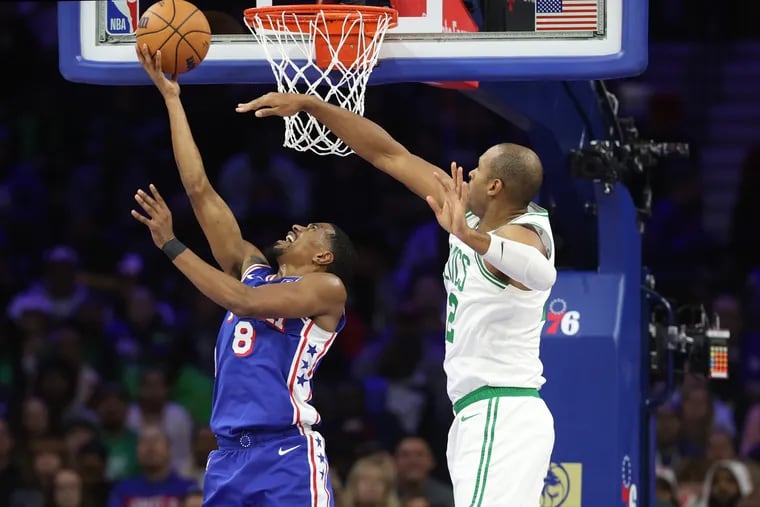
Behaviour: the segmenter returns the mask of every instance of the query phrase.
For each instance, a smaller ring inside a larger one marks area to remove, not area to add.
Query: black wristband
[[[170,240],[163,245],[161,249],[168,257],[172,262],[179,255],[188,248],[175,237]]]

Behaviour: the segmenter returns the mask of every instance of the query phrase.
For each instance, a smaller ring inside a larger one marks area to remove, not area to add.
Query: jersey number
[[[256,336],[255,330],[249,321],[240,321],[235,325],[232,345],[232,349],[236,356],[241,357],[247,357],[252,353]]]
[[[448,298],[448,314],[447,318],[445,338],[448,343],[453,343],[454,337],[454,332],[453,323],[455,319],[456,311],[459,303],[457,298],[455,294],[451,293]]]

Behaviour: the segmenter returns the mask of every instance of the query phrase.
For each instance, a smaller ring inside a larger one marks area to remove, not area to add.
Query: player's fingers
[[[453,188],[453,180],[454,179],[442,176],[438,171],[432,173],[435,178],[439,183],[445,191],[450,192]]]
[[[428,204],[437,217],[438,216],[442,213],[443,210],[442,207],[436,200],[433,196],[426,196],[425,200]]]
[[[466,206],[468,199],[469,189],[469,185],[467,182],[463,182],[462,188],[461,199],[464,203]]]
[[[162,73],[162,67],[161,50],[157,50],[154,59],[154,68],[156,72]]]
[[[138,60],[141,64],[141,65],[144,64],[144,59],[139,44],[135,44],[135,49]]]
[[[458,192],[458,197],[462,200],[464,189],[465,183],[463,180],[463,169],[460,165],[457,169],[457,174],[455,179]]]
[[[265,99],[266,95],[265,95],[252,100],[245,103],[239,103],[236,108],[236,112],[247,112],[255,110],[265,105]]]
[[[154,216],[156,211],[154,207],[154,200],[143,191],[140,188],[135,195],[135,199],[148,214],[152,217]]]
[[[275,108],[267,107],[265,108],[259,109],[254,112],[256,113],[254,113],[256,117],[262,117],[277,116],[279,111]]]
[[[137,221],[146,225],[149,226],[149,219],[143,215],[137,212],[136,210],[132,209],[131,212],[132,217],[136,219]]]
[[[160,205],[164,205],[165,203],[157,188],[153,183],[149,184],[149,188],[156,202]]]

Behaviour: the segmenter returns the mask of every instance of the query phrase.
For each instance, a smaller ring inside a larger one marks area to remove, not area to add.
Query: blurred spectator
[[[418,497],[422,497],[428,500],[430,507],[454,507],[454,500],[452,487],[434,479],[430,475],[435,466],[432,451],[428,443],[422,437],[408,437],[400,441],[396,449],[395,458],[399,495],[402,501]]]
[[[192,441],[192,452],[193,458],[192,465],[186,475],[188,477],[195,480],[199,489],[203,490],[206,465],[208,461],[210,453],[217,448],[217,443],[216,438],[208,425],[204,425],[195,428]]]
[[[83,446],[91,441],[97,440],[99,436],[99,431],[97,426],[91,421],[84,419],[74,419],[67,421],[63,429],[63,438],[66,450],[66,463],[75,462],[77,456],[80,450]]]
[[[11,496],[9,503],[9,507],[44,507],[45,501],[52,489],[53,477],[63,465],[66,457],[65,446],[61,440],[49,439],[38,439],[31,442],[30,447],[30,454],[27,458],[21,483]]]
[[[32,285],[22,293],[17,295],[16,299],[32,296],[36,296],[42,298],[50,303],[50,312],[56,319],[66,319],[73,316],[79,304],[86,298],[87,289],[77,281],[77,271],[79,267],[79,257],[76,251],[66,245],[59,245],[52,248],[45,253],[43,263],[43,275],[40,281]]]
[[[656,433],[655,437],[656,453],[656,462],[657,466],[664,466],[673,468],[677,467],[681,459],[681,452],[678,446],[681,427],[681,421],[676,407],[671,403],[665,403],[657,408],[656,415]]]
[[[21,473],[14,461],[14,456],[15,440],[5,419],[0,418],[0,505],[10,505],[10,499],[13,492],[19,485],[21,481]]]
[[[147,426],[158,424],[166,434],[170,446],[173,469],[182,474],[186,474],[192,465],[191,446],[191,438],[193,425],[190,415],[181,405],[169,400],[170,387],[165,369],[157,367],[149,367],[142,372],[139,383],[136,402],[131,403],[127,413],[127,427],[138,434]]]
[[[80,448],[76,461],[76,468],[83,484],[84,496],[88,499],[96,506],[102,506],[107,504],[112,484],[106,477],[106,467],[108,456],[106,448],[99,442],[94,440],[85,444]]]
[[[193,490],[184,497],[181,507],[202,507],[203,498],[203,494],[201,490]]]
[[[401,501],[401,507],[431,507],[431,503],[426,497],[422,496],[414,496],[416,497],[411,497]]]
[[[76,383],[73,403],[78,406],[85,406],[89,401],[100,379],[99,374],[85,360],[84,346],[80,332],[74,327],[70,325],[65,325],[60,327],[50,336],[54,347],[54,353],[76,373]]]
[[[721,460],[712,465],[708,471],[704,483],[700,507],[734,507],[740,499],[749,496],[755,489],[747,466],[742,462],[734,460]]]
[[[349,472],[343,496],[344,507],[361,507],[367,505],[378,507],[400,507],[400,502],[396,493],[396,483],[392,472],[377,457],[367,456],[356,461]]]
[[[102,441],[108,454],[105,476],[111,481],[127,478],[139,472],[136,453],[137,433],[127,427],[127,412],[129,405],[129,399],[125,390],[118,384],[107,384],[100,387],[92,401],[93,408],[97,414],[102,431]]]
[[[142,473],[136,477],[122,480],[115,484],[108,502],[108,507],[127,507],[142,502],[147,505],[179,505],[190,490],[195,488],[193,481],[179,476],[172,468],[171,457],[171,451],[167,436],[161,427],[157,425],[145,425],[139,435],[137,452]]]
[[[678,491],[678,499],[681,506],[686,507],[693,507],[699,501],[705,479],[709,466],[705,459],[684,459],[676,469],[676,479]]]
[[[684,383],[680,392],[680,406],[681,430],[679,440],[679,447],[684,456],[695,457],[701,457],[705,455],[708,438],[713,427],[718,427],[731,434],[735,433],[733,417],[727,406],[714,398],[704,380],[692,375],[687,375],[684,379]]]
[[[85,497],[81,478],[76,471],[68,468],[61,468],[56,473],[53,480],[51,507],[95,507],[89,498]]]
[[[36,439],[49,436],[51,433],[50,413],[46,404],[40,397],[30,396],[23,401],[22,408],[21,431],[21,436],[26,442]]]
[[[655,471],[655,507],[682,507],[678,500],[678,490],[676,476],[672,469],[669,468],[657,467]]]
[[[735,441],[733,433],[721,427],[714,427],[709,434],[706,450],[706,459],[711,464],[720,460],[731,460],[737,457]]]
[[[95,415],[82,403],[78,402],[76,398],[79,374],[77,370],[68,362],[56,355],[51,355],[43,359],[40,363],[40,370],[36,378],[35,392],[45,403],[49,409],[50,419],[50,426],[53,432],[60,432],[65,422],[74,419],[82,419],[95,420]]]

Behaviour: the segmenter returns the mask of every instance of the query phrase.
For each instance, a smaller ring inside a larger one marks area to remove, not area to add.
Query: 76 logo
[[[580,326],[580,312],[576,311],[568,311],[566,301],[560,298],[554,298],[549,304],[546,316],[547,325],[546,330],[546,334],[553,335],[557,334],[558,330],[563,334],[570,336],[575,335],[579,332]]]

